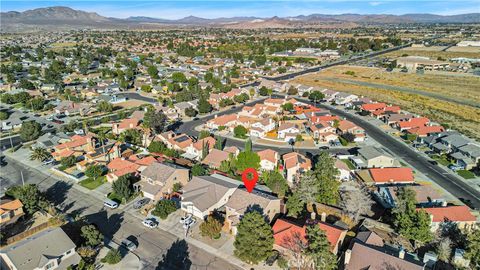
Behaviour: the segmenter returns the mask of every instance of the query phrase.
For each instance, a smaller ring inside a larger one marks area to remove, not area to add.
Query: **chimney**
[[[351,257],[351,251],[352,253],[351,249],[349,249],[345,251],[344,258],[344,263],[345,265],[349,264]]]
[[[398,258],[399,258],[403,260],[405,257],[405,251],[402,246],[399,251]]]
[[[311,213],[311,219],[314,220],[316,219],[316,214],[313,210]]]
[[[446,207],[447,205],[447,201],[442,201],[441,204],[442,207]]]
[[[326,220],[327,214],[324,212],[322,212],[321,215],[321,220],[322,222],[326,222]]]

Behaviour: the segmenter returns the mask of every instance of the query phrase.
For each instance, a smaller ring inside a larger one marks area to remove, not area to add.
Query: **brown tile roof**
[[[205,158],[202,162],[202,163],[212,167],[219,168],[222,162],[222,161],[230,159],[229,158],[230,153],[220,150],[216,149],[212,149],[211,151]]]
[[[273,163],[278,163],[278,156],[279,158],[278,152],[275,151],[270,149],[267,149],[257,152],[260,158],[260,160],[267,160]]]
[[[2,201],[0,205],[0,215],[8,211],[15,210],[23,207],[23,206],[22,202],[18,199],[14,199],[16,200],[6,201]]]
[[[298,164],[300,164],[300,167],[306,170],[312,169],[311,168],[311,160],[300,154],[295,152],[291,152],[291,153],[284,154],[282,158],[283,158],[285,164],[285,168],[288,169],[295,167]]]

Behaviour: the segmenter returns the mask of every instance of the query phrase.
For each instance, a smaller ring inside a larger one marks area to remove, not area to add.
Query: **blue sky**
[[[74,1],[41,1],[35,0],[25,1],[21,0],[17,1],[1,0],[0,7],[2,12],[11,10],[20,11],[42,7],[57,6],[65,6],[86,11],[96,12],[104,16],[122,18],[133,16],[145,16],[158,18],[175,19],[182,18],[190,15],[207,18],[243,16],[269,17],[276,16],[284,17],[288,16],[305,15],[316,13],[327,14],[357,13],[362,14],[388,14],[427,13],[446,15],[480,12],[480,0],[457,0],[443,1],[421,0],[372,0],[368,1],[362,0],[316,0],[304,1],[282,0],[260,1],[248,0],[226,1],[215,0],[205,1],[128,1],[124,0],[116,1],[111,0],[95,1],[86,0]]]

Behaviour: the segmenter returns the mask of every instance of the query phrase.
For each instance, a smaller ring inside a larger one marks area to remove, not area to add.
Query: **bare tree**
[[[360,216],[369,213],[374,202],[373,201],[370,194],[366,188],[357,184],[353,184],[350,189],[341,192],[341,206],[344,212],[352,218],[355,223],[357,223]]]
[[[437,247],[437,251],[438,257],[440,260],[448,263],[452,252],[452,242],[450,238],[446,237],[447,238],[443,238],[438,242]]]
[[[283,246],[290,251],[294,259],[296,268],[300,269],[304,269],[308,262],[306,254],[305,256],[305,251],[308,245],[306,238],[300,234],[300,232],[295,231],[283,237]]]

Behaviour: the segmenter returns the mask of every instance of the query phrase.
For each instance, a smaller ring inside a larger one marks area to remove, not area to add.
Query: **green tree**
[[[20,130],[20,136],[23,141],[31,141],[37,139],[41,134],[41,128],[40,124],[34,121],[29,121],[23,123]]]
[[[269,94],[269,89],[267,87],[263,86],[259,89],[259,95],[264,96],[268,96]]]
[[[159,77],[158,74],[158,70],[154,65],[150,65],[147,69],[147,73],[149,74],[151,78],[156,79],[160,78]]]
[[[211,136],[211,135],[210,131],[206,130],[202,130],[199,132],[198,139],[200,140]]]
[[[206,220],[200,225],[200,229],[201,235],[205,237],[209,237],[211,239],[216,239],[220,238],[221,234],[222,224],[214,216],[210,215],[209,215]]]
[[[467,239],[466,258],[470,260],[472,265],[473,269],[478,269],[480,266],[480,229],[477,229],[472,231],[468,234]]]
[[[88,246],[95,247],[102,243],[104,238],[103,234],[93,225],[85,225],[81,227],[81,233],[82,239],[83,237],[85,241]]]
[[[250,138],[248,138],[245,142],[245,152],[251,152],[252,150],[252,142]]]
[[[7,120],[9,118],[9,114],[8,113],[4,111],[0,111],[0,120]]]
[[[288,195],[288,199],[286,203],[287,212],[287,216],[296,218],[303,212],[305,208],[305,204],[302,200],[300,194],[296,191],[294,191],[289,197]]]
[[[173,192],[177,192],[181,191],[182,187],[182,184],[178,182],[177,182],[173,184],[172,190]]]
[[[51,158],[52,156],[50,152],[44,148],[38,147],[33,149],[31,154],[30,155],[30,159],[33,160],[37,160],[42,161],[42,162]]]
[[[36,212],[41,209],[46,210],[50,204],[45,198],[44,195],[38,188],[35,184],[28,184],[24,186],[13,186],[7,189],[6,194],[20,200],[22,203],[24,208],[28,214],[32,214]]]
[[[211,104],[202,96],[199,98],[198,105],[198,110],[200,114],[203,114],[211,112],[212,110],[213,109]]]
[[[92,165],[88,166],[85,172],[85,175],[88,177],[95,179],[95,180],[103,174],[103,167],[100,165]]]
[[[282,109],[285,111],[292,111],[294,109],[294,105],[292,103],[288,102],[289,103],[286,103],[282,105]]]
[[[220,137],[217,137],[216,140],[214,147],[214,148],[219,150],[223,150],[225,143],[225,139]]]
[[[110,249],[104,258],[100,259],[102,263],[106,263],[112,265],[119,263],[121,261],[122,257],[120,252],[119,249]]]
[[[394,218],[393,223],[395,230],[408,239],[414,242],[416,248],[432,240],[433,240],[433,235],[430,230],[430,216],[423,210],[417,210],[416,207],[415,191],[408,188],[401,188],[397,194],[397,206],[393,211],[393,216]]]
[[[289,187],[287,182],[283,176],[282,174],[277,171],[269,171],[267,172],[263,172],[262,175],[262,179],[266,186],[271,189],[273,193],[277,194],[279,198],[284,198],[286,194],[289,190]]]
[[[165,129],[167,118],[163,112],[164,111],[158,111],[158,112],[153,109],[149,109],[145,114],[143,122],[144,126],[152,130],[157,134],[158,134],[162,133]]]
[[[257,153],[253,152],[241,152],[237,157],[235,164],[237,171],[241,171],[242,173],[245,169],[249,168],[253,168],[257,170],[260,166],[260,158]]]
[[[97,105],[97,110],[101,112],[112,112],[113,110],[113,105],[106,101],[102,101],[104,100],[100,101]]]
[[[192,175],[195,176],[201,176],[206,175],[206,171],[204,167],[200,164],[196,164],[192,166],[191,171]]]
[[[185,109],[185,115],[186,115],[190,117],[195,117],[198,113],[194,108],[190,107],[189,107]]]
[[[320,229],[318,225],[308,226],[306,231],[308,246],[306,253],[312,258],[314,263],[315,269],[322,270],[333,270],[337,268],[336,256],[330,251],[331,247],[329,242],[324,231]]]
[[[127,129],[120,134],[119,139],[119,140],[124,142],[128,142],[134,145],[141,145],[142,143],[142,131],[138,129]]]
[[[165,219],[169,216],[168,215],[176,211],[176,204],[174,201],[168,200],[160,200],[157,204],[155,208],[152,212],[152,214],[161,218],[161,219]]]
[[[237,228],[237,233],[234,244],[235,249],[234,252],[235,256],[248,263],[252,264],[256,264],[268,258],[272,251],[274,241],[272,229],[259,212],[256,211],[246,212],[242,218]]]
[[[245,138],[248,131],[244,126],[240,125],[239,125],[234,128],[234,136],[238,138]]]
[[[322,151],[318,156],[314,171],[312,172],[317,181],[314,186],[315,190],[316,201],[320,203],[335,205],[337,204],[340,198],[339,192],[340,182],[336,178],[339,172],[334,164],[335,162],[333,158],[326,152]]]
[[[25,107],[34,111],[38,111],[43,109],[46,103],[45,99],[41,97],[37,97],[29,100],[24,104]]]
[[[35,85],[33,83],[26,79],[21,79],[19,85],[20,88],[31,90],[35,89]]]
[[[124,175],[120,177],[114,182],[113,181],[112,187],[113,191],[124,200],[126,201],[130,198],[133,193],[133,190],[131,180],[129,176],[128,175]]]
[[[311,101],[316,102],[318,102],[322,100],[325,96],[322,92],[318,91],[314,91],[310,93],[308,97]]]
[[[187,82],[187,79],[185,75],[181,72],[173,72],[171,78],[172,76],[172,80],[176,83],[178,83],[181,82],[179,83]]]
[[[76,156],[72,155],[71,156],[65,157],[63,157],[60,161],[61,166],[65,168],[67,168],[71,167],[75,165],[77,160]]]

